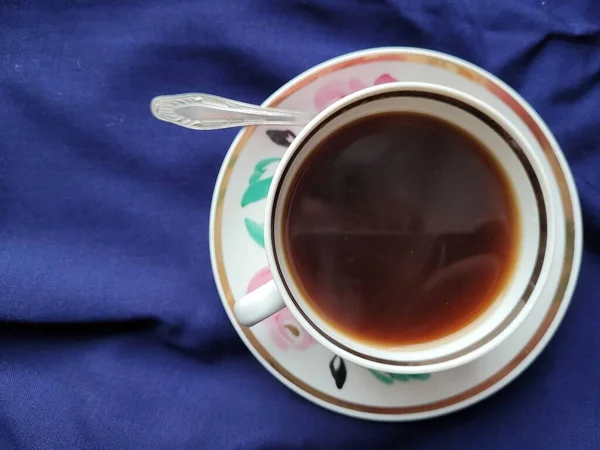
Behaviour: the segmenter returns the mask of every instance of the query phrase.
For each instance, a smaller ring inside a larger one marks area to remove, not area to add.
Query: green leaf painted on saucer
[[[281,158],[275,157],[266,158],[259,161],[254,168],[254,172],[249,179],[249,183],[252,184],[260,180],[263,173],[264,174],[268,166],[273,163],[280,161]]]
[[[379,381],[385,384],[390,384],[394,383],[392,378],[389,374],[382,372],[369,369],[368,369],[370,373],[376,377]]]
[[[402,382],[407,382],[411,380],[419,380],[424,381],[430,378],[430,374],[397,374],[387,373],[379,371],[368,369],[370,373],[374,376],[381,382],[385,384],[393,384],[394,380]]]
[[[241,202],[241,206],[244,207],[252,203],[265,199],[267,196],[267,194],[273,177],[266,179],[258,181],[248,187],[244,193]]]
[[[251,238],[260,246],[264,248],[265,244],[264,243],[264,230],[262,225],[246,217],[244,220],[247,231]]]
[[[241,206],[244,207],[252,203],[265,199],[267,196],[270,185],[273,177],[271,176],[263,178],[269,166],[279,161],[281,158],[266,158],[259,161],[255,166],[252,174],[249,179],[249,185],[243,195],[241,201]]]
[[[429,379],[431,376],[431,375],[427,373],[422,373],[424,374],[416,374],[410,375],[411,378],[424,381]]]
[[[389,375],[395,380],[406,382],[410,380],[410,376],[409,375],[401,374],[390,373]]]

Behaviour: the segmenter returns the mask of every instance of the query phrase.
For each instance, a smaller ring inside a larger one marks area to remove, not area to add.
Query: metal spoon
[[[313,118],[314,114],[303,112],[257,106],[208,94],[194,93],[158,96],[151,101],[151,111],[157,119],[187,128],[198,130],[208,130],[256,125],[292,125],[301,126],[306,124]]]

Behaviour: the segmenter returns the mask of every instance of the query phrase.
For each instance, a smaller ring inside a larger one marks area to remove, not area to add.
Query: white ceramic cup
[[[345,97],[318,114],[299,134],[288,148],[275,172],[268,196],[265,217],[265,247],[273,280],[236,301],[234,311],[237,319],[242,325],[251,326],[287,306],[303,328],[321,344],[343,358],[369,368],[394,373],[423,373],[449,369],[469,362],[494,348],[514,331],[532,309],[548,277],[555,246],[556,230],[555,209],[548,180],[537,156],[515,126],[490,107],[473,97],[455,90],[431,84],[398,82],[371,87]],[[415,345],[387,347],[368,343],[349,336],[322,318],[305,299],[292,276],[287,259],[282,230],[288,192],[302,163],[326,137],[347,124],[364,117],[385,112],[413,112],[432,116],[458,126],[480,142],[504,171],[516,203],[519,234],[516,263],[506,284],[487,310],[474,321],[458,331],[443,338]]]

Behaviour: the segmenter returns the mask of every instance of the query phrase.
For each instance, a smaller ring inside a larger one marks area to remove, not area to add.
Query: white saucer
[[[225,309],[237,332],[253,354],[277,379],[299,394],[321,406],[340,413],[371,420],[400,421],[434,417],[464,408],[496,392],[520,374],[546,346],[562,319],[571,299],[579,271],[582,247],[582,227],[580,206],[570,170],[556,141],[542,120],[519,95],[495,77],[473,65],[441,53],[409,48],[382,48],[353,53],[328,61],[309,70],[290,81],[271,96],[263,105],[310,111],[315,111],[353,91],[377,83],[394,80],[430,82],[454,88],[470,94],[487,103],[513,122],[543,158],[548,172],[556,181],[555,196],[565,218],[558,226],[557,248],[550,279],[540,300],[524,323],[500,346],[485,356],[465,366],[431,375],[393,375],[369,370],[344,361],[316,343],[298,324],[288,311],[284,310],[250,329],[241,327],[233,316],[232,307],[235,301],[270,278],[263,246],[262,226],[266,194],[277,162],[298,129],[271,129],[250,127],[241,131],[231,146],[221,168],[212,201],[210,235],[211,258],[215,280]]]

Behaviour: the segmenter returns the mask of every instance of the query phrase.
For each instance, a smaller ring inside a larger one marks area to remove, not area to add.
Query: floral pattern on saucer
[[[264,247],[264,205],[275,168],[286,149],[301,129],[297,127],[264,129],[253,127],[242,130],[232,145],[224,161],[215,190],[211,212],[211,256],[216,283],[224,306],[237,332],[253,354],[275,378],[297,393],[319,405],[340,413],[373,420],[402,421],[438,416],[472,404],[494,393],[522,372],[544,347],[560,322],[571,298],[581,256],[581,217],[573,180],[556,142],[541,120],[516,93],[489,74],[467,63],[443,54],[416,49],[390,48],[358,52],[327,62],[302,74],[276,92],[264,105],[317,112],[343,96],[372,85],[392,81],[418,81],[442,85],[473,95],[512,121],[541,158],[547,158],[551,177],[557,180],[556,196],[567,219],[559,227],[560,242],[555,253],[555,264],[541,300],[522,325],[504,343],[487,355],[465,366],[436,374],[404,375],[372,371],[345,361],[314,341],[299,325],[289,312],[284,310],[251,328],[241,327],[235,320],[232,310],[235,301],[270,279]]]
[[[366,83],[360,79],[356,78],[350,78],[345,80],[333,80],[323,85],[316,93],[314,99],[314,103],[317,111],[321,111],[328,106],[350,94],[359,91],[368,87]],[[399,81],[388,73],[380,74],[373,82],[372,85],[377,85],[397,81]]]
[[[291,349],[298,350],[305,350],[316,342],[299,324],[288,308],[285,308],[263,321],[269,329],[269,335],[271,339],[280,349],[285,350]],[[267,266],[258,272],[252,279],[248,287],[247,292],[251,292],[272,279],[271,272]]]

